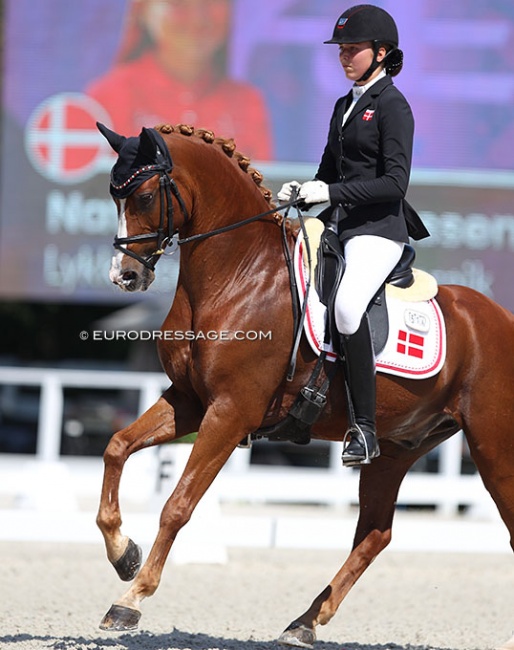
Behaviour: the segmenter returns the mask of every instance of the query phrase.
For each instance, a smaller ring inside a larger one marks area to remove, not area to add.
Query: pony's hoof
[[[123,606],[113,604],[102,620],[99,627],[103,630],[116,631],[125,631],[136,630],[138,627],[138,623],[142,613],[140,611]]]
[[[122,556],[117,561],[112,563],[120,579],[124,581],[131,581],[137,574],[141,565],[142,557],[142,549],[130,539],[129,539],[127,548]]]
[[[316,635],[314,630],[300,623],[293,622],[281,635],[278,640],[278,643],[289,646],[304,648],[313,648],[313,645],[316,640]]]

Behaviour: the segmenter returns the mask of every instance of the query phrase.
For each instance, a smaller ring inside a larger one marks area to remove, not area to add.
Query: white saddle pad
[[[388,308],[389,326],[389,334],[387,342],[383,350],[376,359],[376,367],[378,372],[416,379],[425,379],[438,373],[444,364],[446,353],[446,335],[443,315],[436,300],[406,301],[387,294],[386,299]],[[306,337],[315,353],[319,355],[322,350],[326,351],[328,360],[335,361],[337,356],[331,343],[324,344],[325,330],[326,307],[322,304],[311,279],[307,302],[307,308],[304,329]],[[300,231],[295,249],[294,264],[300,304],[304,304],[309,273],[306,265],[303,247],[303,237]]]

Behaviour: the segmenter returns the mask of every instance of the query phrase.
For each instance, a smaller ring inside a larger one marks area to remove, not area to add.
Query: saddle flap
[[[339,239],[335,232],[329,229],[325,229],[321,235],[320,244],[317,255],[316,289],[322,303],[329,308],[332,309],[339,284],[344,273],[345,263]]]

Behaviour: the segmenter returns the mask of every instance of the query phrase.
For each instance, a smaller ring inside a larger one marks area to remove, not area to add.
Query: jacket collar
[[[344,125],[342,127],[342,118],[344,114],[344,108],[347,104],[347,101],[342,102],[342,111],[339,119],[338,115],[338,126],[339,130],[345,129],[352,120],[370,106],[386,87],[390,86],[393,82],[390,76],[386,75],[380,79],[370,87],[358,101]],[[349,92],[346,96],[346,99],[353,97],[352,96],[351,88]]]

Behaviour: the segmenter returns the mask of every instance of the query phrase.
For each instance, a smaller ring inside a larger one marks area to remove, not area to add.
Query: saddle
[[[251,434],[240,446],[247,446],[254,440],[265,438],[271,441],[289,441],[298,444],[308,444],[311,438],[310,430],[321,414],[326,404],[329,386],[339,367],[339,363],[330,363],[327,371],[325,367],[325,356],[323,352],[319,357],[308,383],[300,392],[286,417],[271,427],[264,427]],[[325,331],[325,340],[339,341],[339,334],[335,325],[334,306],[337,290],[345,268],[345,260],[338,236],[316,219],[309,219],[309,227],[304,229],[305,240],[313,245],[306,245],[307,266],[311,271],[311,282],[315,287],[321,301],[327,308],[327,321]],[[386,285],[402,290],[414,285],[414,271],[412,266],[415,259],[415,251],[411,246],[406,245],[399,263],[387,278],[384,284],[373,298],[367,308],[375,354],[377,356],[387,343],[389,326],[385,293]]]
[[[332,337],[332,341],[339,341],[339,334],[335,325],[334,306],[337,289],[344,273],[345,265],[344,256],[338,236],[329,229],[324,229],[320,236],[316,262],[315,285],[321,301],[327,308],[327,319],[326,338]],[[386,285],[402,289],[408,288],[414,284],[413,264],[415,259],[415,249],[409,245],[405,245],[401,259],[387,278],[382,286],[370,302],[367,309],[375,355],[376,357],[382,351],[387,341],[389,330],[387,304],[385,297]]]

